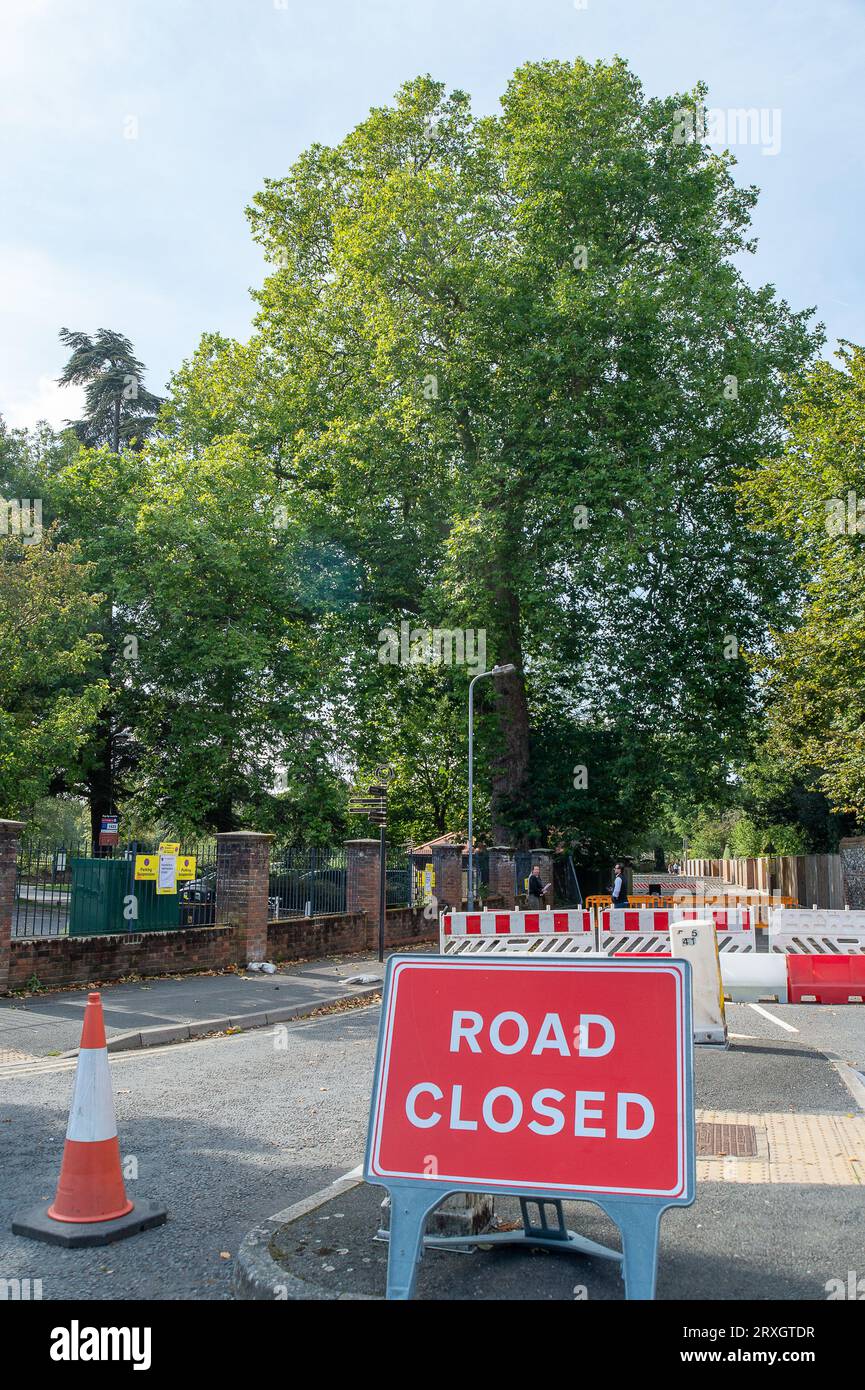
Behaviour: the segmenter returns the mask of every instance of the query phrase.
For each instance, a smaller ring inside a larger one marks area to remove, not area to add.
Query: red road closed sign
[[[692,1061],[687,967],[680,961],[658,958],[627,962],[570,959],[464,960],[402,958],[392,961],[380,1039],[366,1162],[366,1178],[384,1183],[429,1181],[454,1190],[588,1192],[690,1201],[692,1196],[693,1142]]]

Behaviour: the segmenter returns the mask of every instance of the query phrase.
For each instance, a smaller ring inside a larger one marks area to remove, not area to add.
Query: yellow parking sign
[[[156,855],[151,854],[149,855],[135,855],[134,879],[137,881],[155,881],[157,877],[157,871],[158,859]]]
[[[180,846],[180,842],[160,842],[158,849],[158,854],[175,855],[179,854]]]
[[[196,872],[196,856],[182,855],[177,857],[177,867],[176,876],[178,881],[191,880],[195,878]]]

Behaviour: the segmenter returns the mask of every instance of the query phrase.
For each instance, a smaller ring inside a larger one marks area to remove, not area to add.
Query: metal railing
[[[328,847],[289,847],[271,850],[268,896],[268,915],[271,920],[292,917],[346,912],[347,894],[347,873],[346,852],[343,846]]]
[[[386,856],[386,907],[412,906],[417,891],[413,864],[408,851],[405,847],[388,846]]]
[[[110,847],[94,845],[88,839],[60,845],[24,839],[17,858],[12,936],[18,938],[47,937],[83,935],[170,929],[191,925],[213,925],[216,920],[216,842],[182,843],[182,854],[196,856],[195,877],[177,883],[177,893],[158,897],[151,886],[135,881],[135,856],[157,854],[158,845],[134,841]]]
[[[91,854],[92,848],[88,840],[60,845],[47,844],[24,839],[20,845],[16,865],[16,876],[12,928],[12,936],[20,938],[66,935],[68,931],[72,870],[72,859]]]

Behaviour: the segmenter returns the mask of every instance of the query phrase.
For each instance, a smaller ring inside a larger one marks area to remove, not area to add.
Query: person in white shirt
[[[616,863],[614,870],[614,881],[610,891],[613,909],[623,908],[628,906],[628,901],[623,872],[623,867],[620,863]]]

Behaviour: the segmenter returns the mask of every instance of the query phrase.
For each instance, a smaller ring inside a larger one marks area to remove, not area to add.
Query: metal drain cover
[[[755,1126],[721,1123],[698,1122],[696,1126],[697,1156],[705,1158],[729,1156],[733,1157],[756,1158],[758,1153]]]

